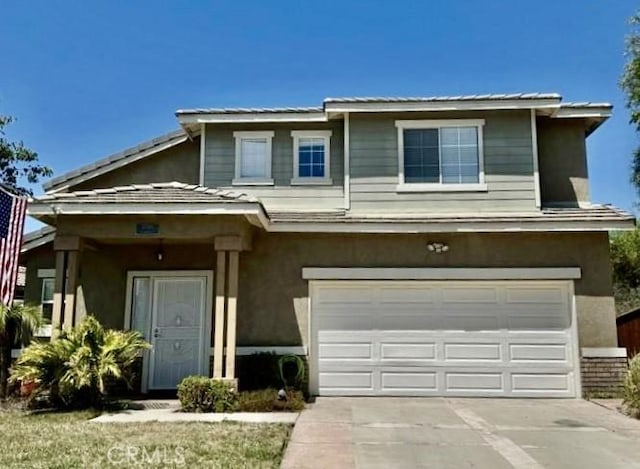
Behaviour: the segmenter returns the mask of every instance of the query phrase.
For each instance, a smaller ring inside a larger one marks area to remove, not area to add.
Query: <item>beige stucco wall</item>
[[[308,284],[301,276],[304,267],[581,267],[583,277],[575,282],[576,301],[580,347],[608,347],[617,345],[614,308],[606,233],[586,233],[395,235],[268,234],[255,229],[252,251],[241,253],[238,310],[238,345],[289,345],[308,344]],[[119,245],[103,244],[83,254],[81,269],[81,282],[86,309],[111,327],[123,327],[126,278],[127,270],[180,269],[212,270],[216,264],[213,244],[164,244],[164,261],[159,262],[154,258],[158,243],[134,245]],[[445,255],[436,255],[425,249],[428,241],[446,242],[451,248]]]
[[[55,267],[55,256],[50,242],[49,244],[34,249],[26,255],[21,256],[21,265],[25,266],[27,270],[26,274],[25,295],[25,303],[32,304],[40,304],[42,291],[42,281],[38,276],[38,269],[50,269]]]
[[[584,123],[580,120],[539,118],[537,122],[538,134],[539,166],[542,202],[547,204],[556,203],[571,205],[589,201],[589,193],[585,133]]]
[[[121,185],[176,181],[195,184],[199,183],[200,149],[200,140],[198,136],[192,141],[188,141],[136,162],[127,165],[72,187],[68,190],[89,190],[99,188],[107,188]]]
[[[327,267],[582,267],[582,278],[575,283],[578,328],[581,347],[617,346],[607,233],[473,234],[425,235],[342,235],[258,234],[253,237],[253,252],[242,254],[239,303],[240,343],[259,345],[273,343],[290,345],[294,337],[306,344],[308,333],[308,284],[301,277],[301,269],[306,266]],[[442,256],[427,252],[426,243],[434,240],[448,243],[450,251]]]

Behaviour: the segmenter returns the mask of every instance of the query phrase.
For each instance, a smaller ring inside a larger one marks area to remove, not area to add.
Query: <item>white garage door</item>
[[[362,395],[575,397],[575,363],[568,282],[546,281],[311,281],[312,363],[312,387],[319,395]]]

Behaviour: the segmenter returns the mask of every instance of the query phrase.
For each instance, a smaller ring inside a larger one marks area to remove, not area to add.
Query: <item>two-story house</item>
[[[90,312],[109,327],[138,329],[154,346],[144,358],[142,390],[171,389],[187,374],[209,374],[220,379],[236,377],[236,356],[266,349],[308,356],[312,395],[526,396],[579,397],[589,369],[579,366],[591,359],[619,361],[609,259],[608,230],[634,228],[634,217],[615,208],[590,203],[585,140],[611,115],[609,104],[563,103],[559,94],[526,94],[420,98],[327,98],[319,108],[195,109],[177,111],[180,129],[48,181],[45,194],[31,201],[29,213],[51,227],[28,237],[23,253],[27,271],[26,301],[42,302],[54,325],[70,326]]]

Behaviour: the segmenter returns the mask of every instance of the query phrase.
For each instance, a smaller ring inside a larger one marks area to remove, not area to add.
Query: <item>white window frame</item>
[[[55,290],[55,269],[38,269],[38,277],[41,281],[40,306],[41,314],[43,310],[42,305],[47,304],[53,305],[54,301],[53,298],[47,301],[43,301],[45,289],[45,283],[48,282],[53,281]],[[46,324],[37,331],[35,335],[38,337],[51,337],[52,329],[52,324]]]
[[[232,185],[273,185],[274,181],[272,178],[272,142],[274,135],[274,131],[235,131],[233,135],[235,139],[235,177],[232,182]],[[265,158],[265,177],[255,178],[241,177],[242,157],[242,139],[265,139],[267,144]]]
[[[332,134],[332,130],[295,130],[290,132],[293,139],[293,177],[291,180],[291,185],[332,185],[332,180],[330,174],[330,163],[331,159],[330,142]],[[309,138],[323,139],[324,143],[324,152],[325,156],[324,161],[324,177],[301,177],[299,173],[299,147],[300,139]]]
[[[397,129],[398,149],[398,184],[396,188],[397,192],[459,192],[474,191],[478,192],[487,191],[487,186],[485,182],[484,161],[483,128],[485,123],[485,119],[450,119],[446,120],[396,120],[395,125]],[[479,176],[478,183],[463,183],[459,184],[435,183],[409,183],[405,182],[404,168],[404,130],[411,129],[439,129],[445,127],[476,127],[478,138],[478,160]]]

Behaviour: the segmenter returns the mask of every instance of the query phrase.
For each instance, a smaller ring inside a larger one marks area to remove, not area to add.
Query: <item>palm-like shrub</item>
[[[15,304],[11,306],[5,306],[0,304],[0,398],[6,398],[7,394],[9,374],[9,370],[11,365],[11,354],[12,348],[26,345],[30,342],[33,335],[44,323],[40,309],[36,306],[32,306],[20,304]]]
[[[33,344],[25,349],[12,369],[11,380],[15,381],[36,383],[35,396],[46,396],[52,405],[60,407],[76,407],[101,406],[106,398],[109,384],[118,381],[123,381],[130,385],[130,370],[142,351],[150,346],[138,332],[106,329],[93,317],[89,316],[81,324],[67,331],[62,331],[57,339],[48,343]]]

